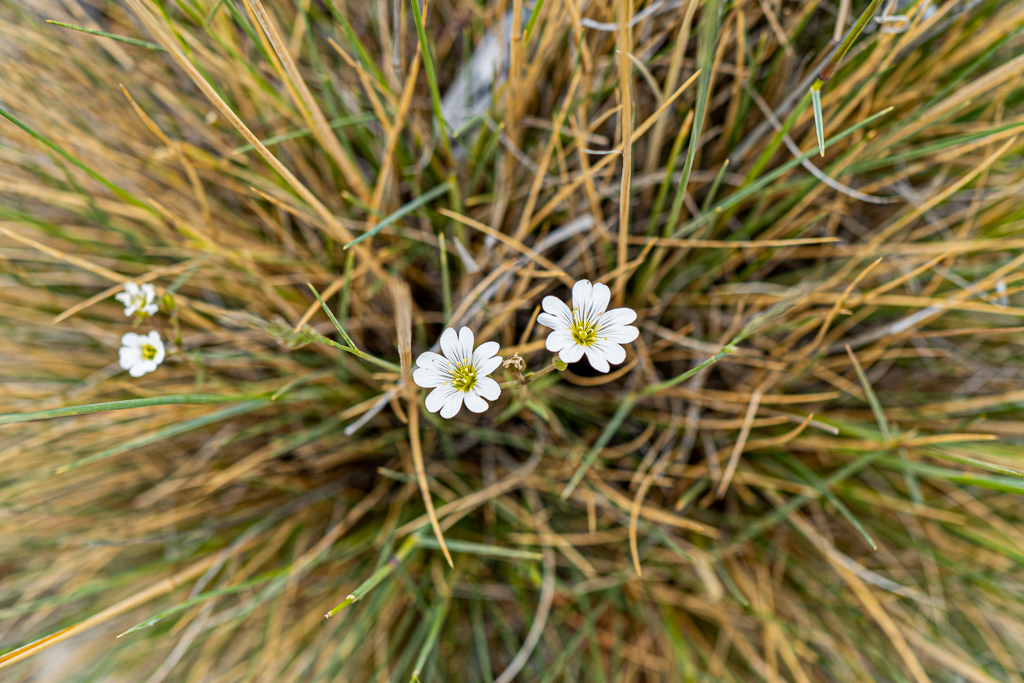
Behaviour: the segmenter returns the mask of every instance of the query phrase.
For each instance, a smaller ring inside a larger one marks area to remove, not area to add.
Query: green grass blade
[[[861,365],[850,347],[847,344],[846,349],[852,362],[867,399],[886,444],[891,445],[893,440],[893,434],[880,402],[877,397]]]
[[[686,190],[698,149],[709,97],[713,65],[719,29],[719,0],[708,0],[704,5],[700,27],[700,35],[698,47],[698,67],[701,73],[698,77],[695,113],[689,137],[690,141],[680,181],[677,187],[668,219],[662,232],[667,236],[673,231],[681,213],[684,202]]]
[[[360,62],[364,68],[372,74],[380,85],[387,90],[386,82],[382,73],[378,67],[375,59],[371,56],[346,18],[337,5],[335,0],[328,0],[327,4],[330,12],[341,25],[348,41],[355,49]]]
[[[447,181],[435,187],[432,188],[415,199],[404,205],[394,212],[385,217],[371,229],[352,241],[344,245],[345,250],[372,237],[388,226],[436,198],[450,191],[450,185]]]
[[[268,398],[245,402],[190,420],[176,424],[136,438],[82,459],[78,460],[55,469],[53,474],[59,474],[150,444],[239,415],[259,409],[268,405],[272,401]]]
[[[131,45],[157,51],[166,52],[166,49],[159,45],[152,42],[119,35],[53,20],[46,20],[46,23],[70,29],[89,34],[114,40]]]
[[[442,284],[442,308],[445,321],[450,319],[452,307],[451,290],[451,281],[445,235],[442,231],[438,234],[439,246],[440,265]]]
[[[434,611],[434,615],[429,631],[417,657],[411,677],[411,683],[419,683],[421,680],[420,675],[428,657],[433,651],[449,608],[450,600],[446,598],[440,601]]]
[[[422,10],[419,0],[410,0],[418,38],[421,48],[424,67],[427,77],[434,115],[437,121],[439,132],[444,149],[450,156],[450,137],[448,127],[443,117],[441,105],[441,98],[433,58],[425,31],[424,19],[421,14]]]
[[[104,185],[118,196],[126,201],[155,215],[160,215],[155,209],[135,197],[131,193],[112,182],[76,158],[59,146],[23,122],[11,113],[0,107],[0,115],[13,123],[36,140],[84,172],[91,178]]]
[[[129,634],[152,626],[167,617],[213,598],[234,594],[281,577],[287,574],[290,568],[285,568],[264,573],[233,586],[213,590],[202,593],[160,612],[128,629],[117,636],[119,638]]]
[[[345,341],[349,348],[349,350],[358,351],[354,343],[328,306],[327,306],[317,289],[311,283],[306,283],[314,294],[322,309],[327,315],[336,329]]]
[[[336,329],[346,342],[344,346],[333,341],[321,335],[314,333],[314,340],[346,352],[393,372],[400,372],[400,366],[389,361],[377,357],[365,352],[358,348],[329,308],[313,285],[308,284],[323,310],[328,316]]]
[[[594,444],[584,458],[582,462],[561,494],[561,498],[565,500],[570,496],[591,466],[625,420],[637,402],[638,398],[635,394],[631,394],[621,401],[617,409]]]
[[[822,109],[821,104],[820,83],[817,81],[811,89],[811,95],[817,141],[820,156],[824,157],[825,149],[824,130]]]
[[[703,213],[706,213],[710,208],[716,197],[728,168],[730,161],[726,158],[709,189],[701,208]]]
[[[771,182],[787,173],[813,155],[816,150],[810,150],[784,164],[733,194],[718,204],[709,212],[696,217],[679,227],[670,237],[676,238],[685,236],[723,211],[756,194],[768,186]],[[831,144],[839,141],[851,135],[857,130],[869,125],[892,111],[891,106],[857,123],[829,139],[826,143]]]
[[[542,8],[544,4],[544,0],[537,0],[534,5],[524,32],[523,43],[524,47],[527,45],[537,22]]]
[[[512,548],[507,548],[489,544],[456,540],[450,541],[446,539],[446,545],[450,551],[511,560],[524,560],[539,561],[543,558],[540,553]],[[420,547],[436,550],[440,550],[441,546],[436,538],[426,536],[417,541]]]
[[[346,599],[328,612],[324,618],[329,618],[355,602],[361,599],[382,581],[391,575],[395,570],[410,554],[415,548],[419,547],[419,539],[415,536],[409,536],[395,554],[386,562],[376,569],[372,575],[355,589]]]
[[[779,456],[782,461],[798,474],[835,506],[838,510],[862,536],[866,540],[873,550],[877,550],[877,545],[858,519],[852,513],[837,495],[826,485],[824,481],[801,461],[784,452],[780,452]]]
[[[369,122],[375,120],[374,114],[365,113],[344,117],[336,118],[328,122],[329,127],[333,129],[340,129],[352,125]],[[313,135],[312,129],[306,128],[302,128],[297,130],[271,137],[260,141],[267,148],[286,141],[308,136]],[[252,145],[247,144],[235,148],[232,153],[239,154],[251,151],[254,149]]]
[[[94,413],[163,405],[208,404],[236,402],[262,398],[264,395],[229,395],[207,394],[176,394],[165,396],[124,400],[59,408],[23,413],[0,415],[0,425],[27,422]]]

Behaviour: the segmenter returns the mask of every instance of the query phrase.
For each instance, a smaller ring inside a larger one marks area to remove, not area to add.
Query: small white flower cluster
[[[165,346],[158,331],[152,330],[146,335],[129,332],[122,336],[119,354],[119,364],[122,369],[127,370],[132,377],[139,377],[155,370],[165,358]],[[147,283],[140,285],[134,282],[126,282],[124,290],[113,297],[124,305],[124,313],[126,317],[136,316],[140,319],[144,319],[157,313],[159,309],[154,286]]]
[[[158,306],[155,300],[156,293],[153,285],[146,283],[140,286],[134,282],[126,282],[124,291],[117,294],[113,297],[124,305],[124,315],[129,318],[134,314],[142,318],[157,314]]]
[[[575,283],[572,292],[572,308],[553,296],[545,297],[542,303],[543,311],[536,322],[552,330],[546,340],[546,347],[565,363],[573,363],[585,357],[594,369],[603,373],[610,372],[610,365],[623,363],[627,354],[621,345],[637,340],[640,331],[632,324],[638,316],[630,307],[607,310],[611,295],[610,289],[604,284],[582,280]],[[474,334],[467,326],[458,331],[447,328],[440,338],[441,354],[427,352],[417,357],[413,380],[419,387],[432,389],[426,399],[426,407],[431,413],[438,412],[445,419],[454,417],[464,404],[472,412],[481,413],[487,410],[489,401],[495,401],[500,395],[500,385],[489,376],[502,363],[497,342],[489,341],[474,349]]]

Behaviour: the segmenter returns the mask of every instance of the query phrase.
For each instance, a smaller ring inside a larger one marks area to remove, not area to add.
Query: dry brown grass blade
[[[514,237],[501,232],[471,218],[447,209],[441,208],[437,212],[494,238],[535,262],[542,267],[554,273],[567,286],[571,287],[575,281],[561,268],[553,262],[524,244]]]
[[[753,392],[750,402],[747,408],[739,434],[730,454],[728,462],[722,478],[718,485],[715,495],[717,499],[721,499],[729,487],[750,434],[751,429],[763,396],[762,386]]]
[[[828,331],[834,319],[851,293],[862,280],[876,267],[884,260],[881,257],[873,262],[857,275],[837,299],[829,311],[816,336],[805,352],[808,356],[814,352],[820,345]]]
[[[199,205],[204,224],[211,225],[211,212],[206,192],[193,164],[189,160],[182,146],[173,142],[145,112],[124,86],[120,85],[121,90],[135,112],[144,123],[168,148],[176,151],[179,160],[192,186],[196,200]]]
[[[0,656],[0,670],[34,655],[65,640],[102,624],[155,598],[168,593],[200,575],[215,564],[225,559],[226,553],[215,553],[195,563],[173,575],[125,599],[82,621],[43,638],[18,648]],[[237,553],[244,549],[241,544],[233,550]]]
[[[161,20],[154,16],[141,0],[126,0],[126,2],[146,28],[169,53],[203,93],[217,109],[267,162],[310,206],[327,225],[338,239],[348,242],[354,237],[334,216],[326,206],[259,140],[227,104],[182,51],[176,39],[171,35]],[[386,274],[383,268],[367,249],[356,245],[356,253],[367,262],[377,275],[383,278]]]
[[[121,283],[125,282],[127,278],[115,272],[84,259],[68,254],[19,234],[0,225],[0,233],[14,240],[59,260],[70,264],[99,276],[108,280]]]
[[[571,105],[582,75],[580,71],[576,71],[573,76],[561,107],[553,120],[552,131],[547,144],[538,162],[538,168],[531,184],[524,208],[517,227],[513,235],[515,240],[522,241],[529,232],[531,225],[531,220],[538,196],[542,188],[551,158],[559,138],[558,132],[562,127]]]
[[[563,187],[534,215],[530,225],[532,230],[538,226],[569,196],[574,192],[580,183],[598,176],[599,172],[611,164],[616,158],[617,154],[607,154],[587,171],[577,174],[568,184]],[[698,79],[699,70],[689,78],[654,112],[638,127],[634,130],[629,140],[630,145],[636,143],[662,116],[682,93]],[[621,153],[621,147],[614,150]]]
[[[633,0],[619,0],[616,5],[616,12],[618,27],[616,39],[620,102],[622,107],[620,114],[622,165],[619,193],[619,214],[617,256],[617,263],[620,268],[628,261],[628,242],[631,193],[631,180],[633,165],[633,116],[634,108],[632,84],[632,64],[629,57],[632,51],[632,34]],[[613,289],[613,295],[617,306],[621,306],[624,300],[626,282],[629,276],[626,271],[621,271],[616,279]]]
[[[342,148],[300,72],[291,54],[280,35],[272,19],[260,0],[244,0],[246,6],[252,14],[280,62],[286,82],[296,100],[296,104],[303,113],[318,139],[338,165],[346,181],[358,197],[365,202],[370,200],[371,194],[362,173]]]

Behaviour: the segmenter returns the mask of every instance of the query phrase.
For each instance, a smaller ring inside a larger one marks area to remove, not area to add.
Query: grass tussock
[[[0,669],[9,681],[816,681],[1021,681],[1024,667],[1023,331],[1024,5],[1007,0],[884,3],[820,90],[825,156],[819,156],[810,87],[867,3],[734,0],[548,2],[432,0],[419,17],[416,3],[327,0],[10,0],[0,3],[0,288]],[[615,303],[638,309],[641,334],[623,365],[599,376],[578,364],[505,391],[487,413],[442,421],[401,378],[447,325],[466,325],[539,371],[550,358],[535,320],[540,300],[583,277],[610,285]],[[116,365],[122,333],[160,330],[168,355],[157,371],[135,380]],[[162,311],[135,327],[112,296],[128,281],[155,284]],[[501,54],[504,35],[512,35],[508,61],[471,68],[474,54]]]

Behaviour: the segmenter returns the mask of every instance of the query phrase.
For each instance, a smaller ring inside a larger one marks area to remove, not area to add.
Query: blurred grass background
[[[612,0],[572,1],[376,0],[0,0],[0,18],[0,540],[0,673],[5,681],[844,681],[1021,681],[1024,668],[1024,421],[1024,267],[1024,4],[1008,0],[885,2],[822,91],[827,155],[818,156],[808,88],[867,2],[846,0]],[[549,360],[535,322],[540,299],[581,278],[609,283],[616,303],[638,309],[641,334],[622,367],[600,377],[578,365],[504,394],[487,414],[446,420],[417,410],[397,371],[401,339],[424,352],[446,327],[466,324],[539,370]],[[112,297],[128,280],[156,284],[164,310],[146,323],[171,343],[158,371],[135,381],[117,368],[119,337],[133,326]],[[336,333],[306,284],[314,284],[357,348],[340,351],[318,342]],[[421,485],[427,488],[453,567],[429,525]]]

